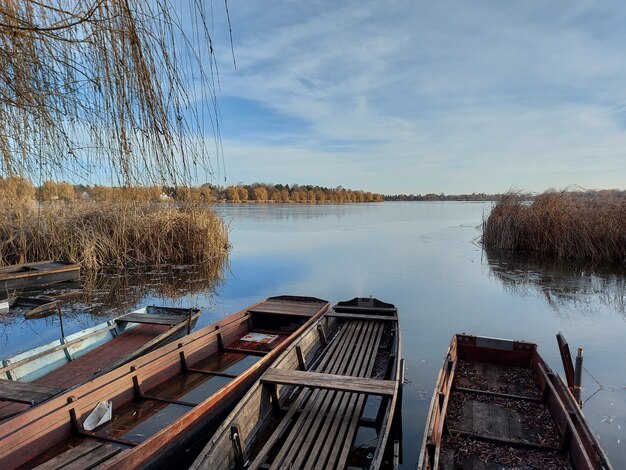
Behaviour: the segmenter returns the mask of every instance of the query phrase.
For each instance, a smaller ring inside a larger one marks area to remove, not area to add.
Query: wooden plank
[[[541,398],[518,395],[505,393],[495,392],[487,390],[481,390],[463,387],[455,386],[454,390],[457,392],[470,393],[497,397],[508,398],[518,400],[528,401],[535,402],[542,402]]]
[[[139,323],[144,324],[173,325],[189,320],[187,315],[172,315],[156,314],[134,313],[130,313],[116,319],[117,322]]]
[[[537,443],[521,440],[503,438],[488,434],[489,433],[482,433],[468,432],[456,429],[450,428],[449,431],[451,435],[467,437],[496,444],[501,444],[507,446],[550,451],[553,452],[555,451],[560,452],[558,448]]]
[[[345,394],[340,392],[322,390],[315,398],[310,399],[300,420],[305,422],[300,431],[296,433],[292,432],[290,436],[291,440],[286,442],[283,447],[291,447],[282,461],[278,460],[279,455],[273,464],[274,468],[278,465],[296,468],[301,468],[314,443],[326,440],[330,427],[326,424],[338,414],[337,406]],[[370,344],[369,338],[372,336],[373,322],[360,322],[362,326],[359,335],[349,344],[354,348],[340,360],[340,368],[338,372],[345,375],[359,375],[359,367],[368,351]],[[311,458],[315,458],[315,453],[311,451]]]
[[[570,351],[569,346],[564,336],[559,332],[556,336],[557,341],[564,369],[567,386],[572,390],[574,386],[574,369]]]
[[[328,317],[354,320],[373,321],[398,321],[398,317],[396,316],[375,315],[363,314],[344,313],[336,312],[331,312],[325,315]]]
[[[78,445],[50,459],[44,463],[34,468],[34,470],[54,470],[61,469],[78,459],[104,445],[106,445],[96,440],[86,439]]]
[[[39,403],[63,391],[63,389],[49,386],[26,382],[12,381],[0,379],[0,399],[17,403],[32,404]]]
[[[290,385],[360,393],[375,395],[392,396],[395,390],[395,382],[391,381],[330,374],[304,371],[269,368],[261,379],[261,383]]]
[[[104,444],[71,463],[63,467],[63,470],[79,470],[90,469],[108,460],[122,451],[122,448],[111,444]]]

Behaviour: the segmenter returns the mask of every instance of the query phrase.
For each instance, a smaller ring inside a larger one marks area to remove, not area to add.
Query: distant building
[[[90,199],[90,195],[86,192],[88,191],[84,191],[81,195],[81,199],[85,200],[89,200]]]

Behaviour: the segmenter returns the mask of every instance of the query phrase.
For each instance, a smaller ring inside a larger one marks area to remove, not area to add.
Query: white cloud
[[[269,138],[254,143],[230,139],[224,142],[229,178],[233,181],[268,180],[356,187],[387,192],[428,192],[501,191],[513,186],[536,190],[575,184],[592,187],[622,187],[626,169],[626,120],[622,116],[626,100],[626,62],[622,53],[626,32],[622,27],[626,15],[620,3],[608,4],[559,2],[548,5],[543,2],[513,4],[506,2],[330,2],[250,2],[231,4],[238,70],[221,65],[222,94],[257,101],[270,110],[308,122],[306,135],[289,145],[275,146]],[[343,151],[328,151],[329,142],[349,143]],[[228,55],[219,60],[228,65]]]

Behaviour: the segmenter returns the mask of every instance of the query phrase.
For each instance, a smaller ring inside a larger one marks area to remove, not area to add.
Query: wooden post
[[[573,394],[575,384],[574,377],[574,369],[570,352],[568,344],[561,332],[559,332],[556,336],[557,341],[564,369],[567,386]]]
[[[573,395],[579,406],[582,406],[581,397],[582,376],[583,358],[583,349],[578,347],[577,352],[575,367],[574,376]]]
[[[60,323],[61,335],[62,333],[62,338],[65,338],[63,323],[62,317],[62,313],[60,304],[61,303],[57,304],[57,309]]]

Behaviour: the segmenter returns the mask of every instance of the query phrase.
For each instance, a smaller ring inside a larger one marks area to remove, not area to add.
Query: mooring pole
[[[581,391],[582,380],[583,358],[583,349],[578,347],[577,354],[575,363],[574,384],[573,395],[579,405],[582,405],[581,398],[580,399]]]
[[[62,317],[62,313],[60,303],[58,303],[57,306],[58,314],[60,323],[60,327],[62,336],[63,339],[65,337],[63,323]]]
[[[189,335],[191,331],[192,315],[193,311],[192,308],[189,308],[188,314],[187,329],[187,335]]]

